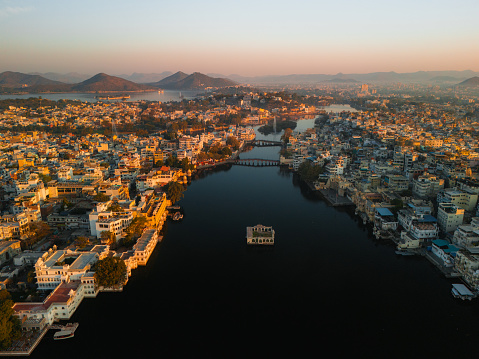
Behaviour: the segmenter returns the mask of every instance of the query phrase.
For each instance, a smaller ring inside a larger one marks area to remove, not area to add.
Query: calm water
[[[453,354],[460,359],[477,357],[478,303],[455,300],[450,293],[451,284],[424,258],[396,256],[391,242],[374,240],[369,230],[349,211],[330,207],[291,174],[276,167],[257,168],[234,166],[229,168],[204,173],[192,182],[180,203],[184,208],[185,216],[181,222],[168,222],[163,242],[157,246],[147,266],[136,269],[123,293],[100,293],[97,298],[84,300],[71,320],[81,322],[74,339],[53,342],[51,332],[33,353],[32,358],[45,358],[53,352],[67,354],[69,358],[148,356],[225,358],[246,357],[272,357],[281,354],[293,354],[293,358],[324,356],[328,358],[349,356],[362,357],[445,357]],[[258,224],[273,225],[276,232],[275,247],[247,247],[245,238],[246,226]],[[278,148],[255,148],[241,157],[278,158]],[[278,134],[266,138],[280,138]]]
[[[180,94],[186,99],[192,99],[197,97],[202,92],[194,91],[178,91],[166,90],[160,94],[156,91],[150,92],[128,93],[131,97],[127,100],[128,102],[141,100],[166,102],[173,101],[181,101]],[[43,98],[57,101],[62,99],[73,100],[79,100],[85,102],[98,102],[97,98],[98,94],[92,93],[60,93],[56,94],[34,94],[12,95],[0,95],[0,100],[9,99],[27,99],[33,97],[37,97],[41,96]],[[122,100],[113,100],[109,102],[117,102]],[[102,94],[103,97],[106,94]]]

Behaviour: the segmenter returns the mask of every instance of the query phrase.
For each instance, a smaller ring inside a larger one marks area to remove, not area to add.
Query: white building
[[[464,209],[461,209],[455,205],[451,203],[444,202],[439,204],[438,211],[438,222],[440,229],[444,232],[450,232],[454,231],[463,223],[464,213]]]
[[[109,211],[101,212],[92,211],[89,215],[90,228],[90,232],[92,236],[101,237],[101,232],[105,231],[109,231],[113,233],[118,240],[124,236],[124,230],[129,226],[132,221],[134,217],[133,212],[113,212]]]
[[[68,250],[58,250],[54,247],[45,253],[35,264],[35,270],[38,290],[50,290],[54,289],[60,284],[64,282],[77,281],[81,281],[83,277],[88,278],[93,278],[92,266],[99,260],[99,254],[94,252],[79,252]],[[96,296],[96,292],[90,287],[87,295]]]

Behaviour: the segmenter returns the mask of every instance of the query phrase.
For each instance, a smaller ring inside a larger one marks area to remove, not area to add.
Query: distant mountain
[[[126,92],[156,90],[155,88],[147,85],[135,83],[121,78],[100,73],[86,80],[79,83],[71,84],[47,79],[39,75],[32,75],[9,71],[0,74],[0,92],[10,92],[15,91],[33,93],[58,92]]]
[[[130,75],[121,74],[123,75],[118,75],[116,76],[136,83],[142,83],[144,84],[156,82],[160,81],[165,78],[174,74],[170,71],[164,71],[166,72],[158,73],[136,73],[136,72]]]
[[[479,87],[479,77],[477,76],[470,78],[458,84],[458,86],[465,87]]]
[[[235,86],[237,83],[228,79],[222,78],[216,78],[205,75],[198,72],[188,75],[180,71],[158,82],[149,84],[153,86],[164,89],[187,90],[202,90],[206,88],[220,88],[232,86]]]
[[[74,72],[67,73],[65,74],[50,72],[46,73],[31,73],[31,75],[39,75],[48,79],[65,83],[78,83],[87,79],[91,77],[93,75],[89,74],[82,74]]]
[[[57,81],[50,80],[39,75],[32,75],[16,72],[7,71],[0,74],[0,86],[10,88],[27,88],[32,86],[45,85],[62,85],[62,83]]]
[[[398,73],[393,71],[389,72],[378,72],[358,74],[359,73],[345,74],[340,73],[335,75],[321,74],[300,74],[247,77],[235,74],[225,76],[229,79],[241,83],[256,85],[309,85],[332,80],[336,78],[347,79],[354,79],[359,82],[368,83],[391,83],[395,82],[408,83],[428,83],[441,81],[438,77],[442,77],[456,78],[455,82],[459,82],[463,79],[475,76],[479,76],[479,72],[467,71],[421,71],[410,73]],[[442,81],[446,82],[445,78]]]
[[[99,92],[138,91],[154,90],[154,88],[150,86],[136,83],[115,76],[111,76],[104,73],[100,73],[80,83],[76,84],[72,86],[72,92]]]
[[[174,88],[177,83],[185,79],[188,75],[180,71],[176,72],[176,73],[165,78],[160,81],[153,83],[148,84],[155,87],[167,89]]]

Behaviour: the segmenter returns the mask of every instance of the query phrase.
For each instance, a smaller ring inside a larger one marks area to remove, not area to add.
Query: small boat
[[[416,254],[415,253],[407,251],[408,250],[396,250],[395,253],[399,255],[407,256],[411,256]]]
[[[178,220],[182,219],[183,217],[183,216],[180,212],[176,212],[173,217],[173,220],[177,221]]]
[[[78,326],[78,323],[70,323],[64,326],[55,326],[56,329],[60,329],[59,331],[55,333],[53,338],[54,340],[58,340],[72,338],[74,335],[74,333]]]

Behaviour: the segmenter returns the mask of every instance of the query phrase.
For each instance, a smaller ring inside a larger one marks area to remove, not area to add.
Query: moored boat
[[[74,333],[77,328],[79,324],[77,323],[68,323],[68,324],[64,326],[57,325],[53,325],[52,324],[51,329],[60,329],[59,331],[54,334],[53,339],[56,340],[66,339],[70,338],[74,336]]]

